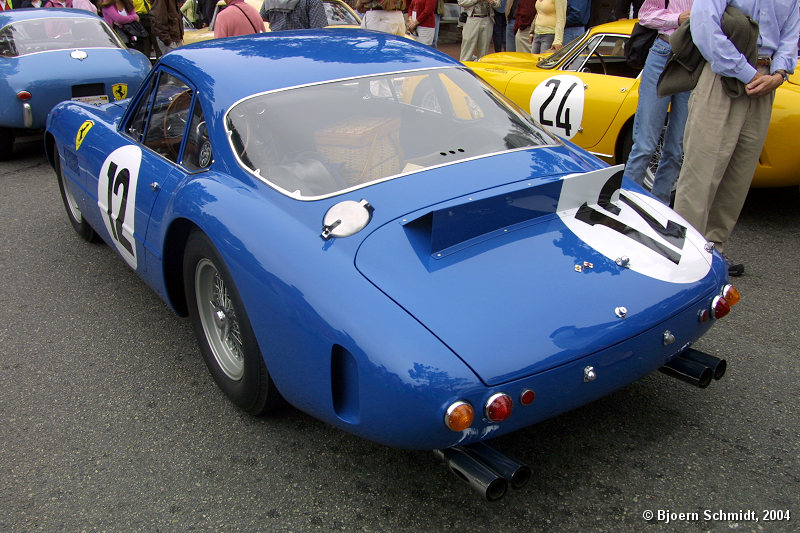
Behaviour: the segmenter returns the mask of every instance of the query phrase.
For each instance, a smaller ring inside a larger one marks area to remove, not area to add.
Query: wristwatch
[[[789,80],[789,76],[787,72],[784,70],[776,70],[774,73],[781,75],[783,79],[783,82],[787,82]]]

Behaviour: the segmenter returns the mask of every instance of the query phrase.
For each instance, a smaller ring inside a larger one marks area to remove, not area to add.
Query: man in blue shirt
[[[567,5],[567,11],[565,27],[563,37],[563,44],[565,45],[584,34],[591,15],[591,0],[568,0]]]
[[[800,32],[800,14],[797,0],[694,0],[690,26],[692,39],[707,62],[691,95],[684,139],[684,160],[677,186],[675,210],[685,218],[722,252],[742,209],[767,133],[776,88],[786,81],[797,63],[797,45]],[[720,22],[727,5],[733,5],[759,24],[758,65],[751,65],[722,31]],[[741,96],[729,96],[722,82],[723,77],[735,78],[745,85]],[[744,272],[744,265],[725,256],[730,276],[738,276]]]

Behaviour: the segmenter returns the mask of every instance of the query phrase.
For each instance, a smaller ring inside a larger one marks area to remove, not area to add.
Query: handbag
[[[624,47],[626,62],[633,68],[641,70],[643,67],[650,49],[658,35],[658,30],[644,27],[638,21],[634,26],[630,37]],[[668,0],[665,3],[665,10],[668,6]]]
[[[130,41],[135,41],[139,39],[147,37],[148,33],[145,27],[138,21],[131,21],[133,22],[126,23],[121,26],[121,31],[128,37]]]
[[[468,16],[468,15],[467,11],[462,11],[459,16],[459,18],[458,22],[462,24],[466,23]]]

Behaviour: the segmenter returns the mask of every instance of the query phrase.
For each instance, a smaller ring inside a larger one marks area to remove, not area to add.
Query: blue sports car
[[[315,30],[216,40],[185,46],[162,57],[131,101],[94,106],[72,101],[57,105],[49,115],[45,143],[71,224],[83,239],[102,238],[180,315],[190,316],[205,362],[218,385],[241,409],[260,415],[285,400],[302,411],[361,437],[396,447],[436,450],[471,479],[481,446],[468,446],[524,427],[600,398],[660,368],[703,387],[724,372],[724,362],[690,348],[738,298],[721,255],[678,215],[587,152],[553,136],[455,60],[408,39],[362,30]]]
[[[82,10],[48,8],[44,9],[18,9],[0,12],[0,160],[12,156],[14,137],[32,130],[43,130],[48,112],[58,103],[65,100],[79,100],[93,104],[100,104],[124,99],[135,91],[150,69],[150,62],[143,54],[126,48],[111,28],[100,18]]]

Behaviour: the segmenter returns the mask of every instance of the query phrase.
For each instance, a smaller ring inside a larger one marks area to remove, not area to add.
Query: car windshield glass
[[[344,5],[334,2],[323,2],[324,7],[329,25],[359,25],[360,21],[354,17],[352,13]]]
[[[551,55],[541,59],[537,64],[538,67],[546,69],[552,68],[558,65],[558,64],[563,58],[568,56],[573,50],[583,39],[583,35],[580,37],[575,39],[561,48]]]
[[[19,21],[5,26],[0,32],[0,55],[7,57],[13,57],[38,52],[83,48],[111,47],[119,48],[118,39],[100,19],[55,18],[50,18]]]
[[[243,167],[292,196],[303,199],[329,195],[423,169],[490,154],[558,142],[527,115],[504,100],[465,69],[449,68],[399,73],[333,82],[257,95],[239,102],[230,109],[226,118],[226,128],[234,151]]]

